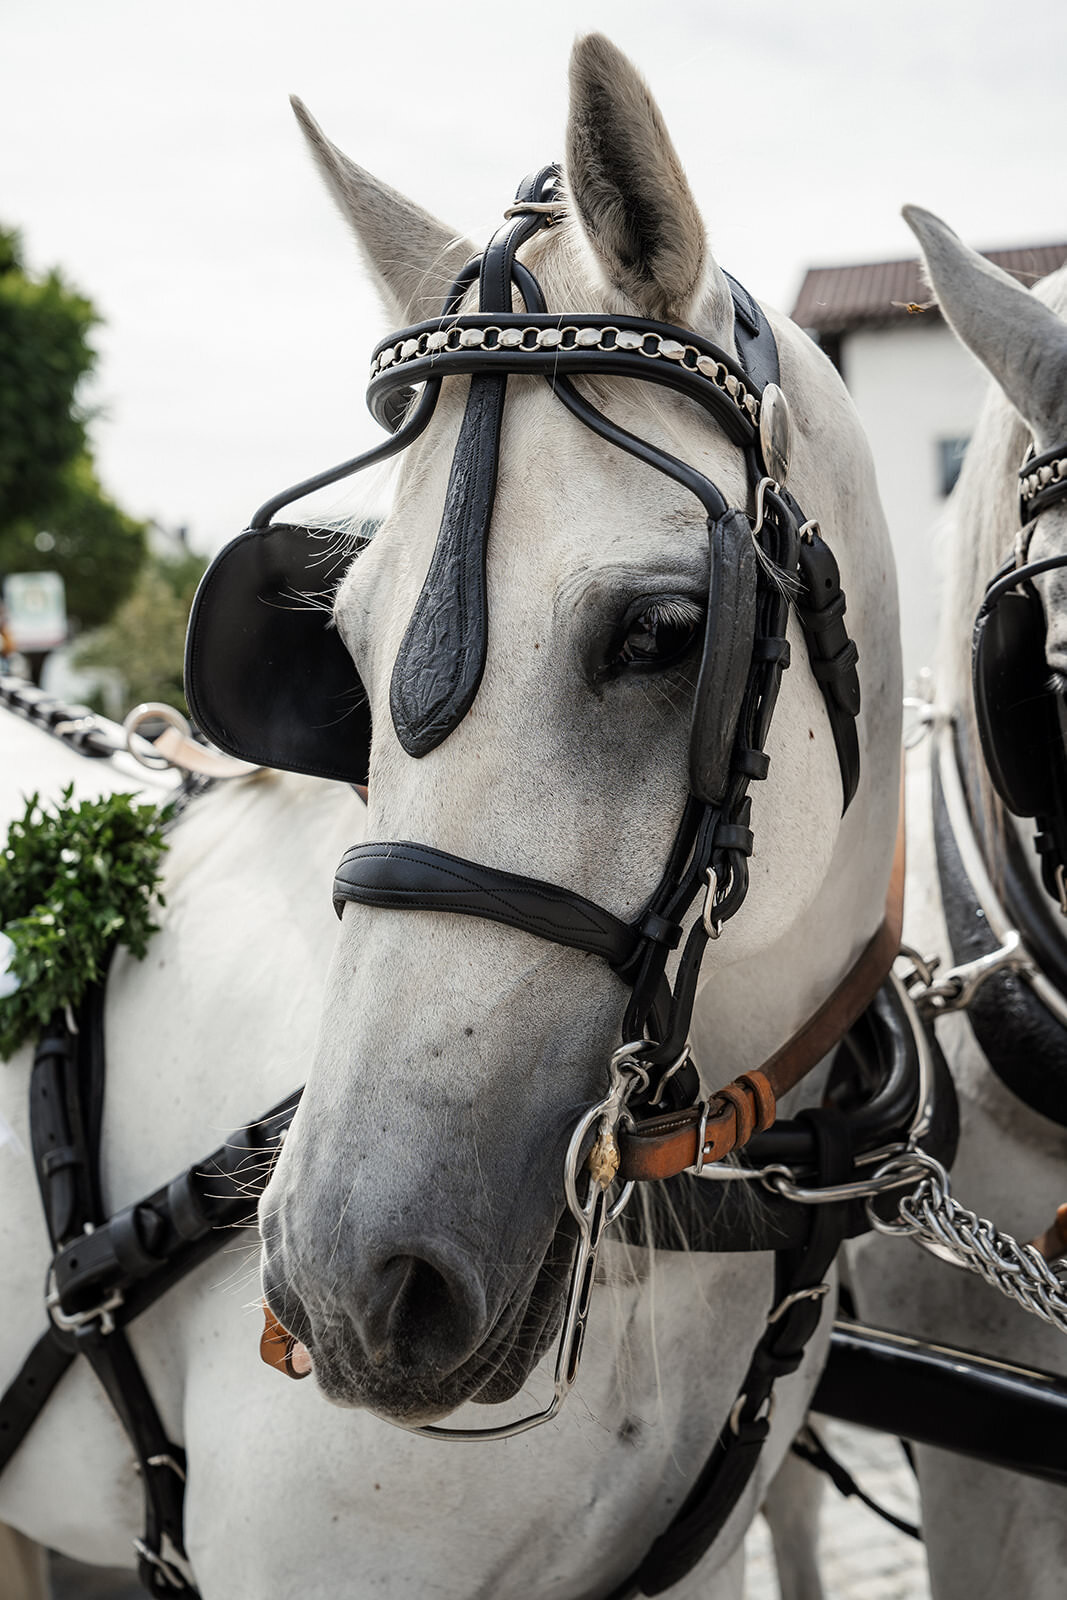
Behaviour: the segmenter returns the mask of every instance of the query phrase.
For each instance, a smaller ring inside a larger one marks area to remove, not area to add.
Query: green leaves
[[[117,942],[141,960],[156,926],[152,919],[153,904],[163,902],[157,891],[166,841],[161,828],[169,813],[149,804],[136,805],[131,795],[117,794],[72,805],[70,786],[54,809],[41,804],[36,794],[28,800],[24,816],[11,824],[0,862],[0,927],[14,946],[9,966],[20,987],[0,1000],[0,1058],[7,1058],[45,1027],[54,1011],[78,1004],[89,985],[104,978],[111,952]]]
[[[100,320],[91,303],[54,271],[39,277],[26,269],[17,233],[0,227],[0,574],[54,570],[64,578],[68,613],[83,629],[101,625],[130,593],[146,552],[146,527],[128,516],[105,494],[97,481],[86,434],[89,417],[81,393],[96,361],[89,336]]]

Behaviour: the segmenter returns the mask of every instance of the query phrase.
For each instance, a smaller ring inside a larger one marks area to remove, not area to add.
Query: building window
[[[938,482],[940,495],[946,496],[952,491],[958,479],[970,437],[942,438],[937,442],[938,460]]]

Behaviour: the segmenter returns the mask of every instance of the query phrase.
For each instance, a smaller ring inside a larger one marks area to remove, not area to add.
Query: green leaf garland
[[[158,889],[166,840],[162,829],[170,810],[136,803],[130,794],[114,794],[73,804],[71,785],[63,791],[61,803],[51,808],[32,795],[21,818],[12,822],[0,863],[0,927],[10,941],[8,970],[19,986],[0,1000],[0,1058],[9,1059],[24,1042],[38,1037],[56,1011],[77,1006],[91,984],[103,980],[113,948],[119,943],[141,960],[157,927],[151,918],[155,904],[164,904]]]

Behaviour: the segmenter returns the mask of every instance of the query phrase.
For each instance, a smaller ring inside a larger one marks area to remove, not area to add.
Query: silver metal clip
[[[769,1315],[767,1319],[768,1326],[775,1323],[794,1305],[806,1299],[819,1300],[829,1293],[830,1285],[824,1282],[813,1286],[795,1291],[784,1297]]]
[[[1038,970],[1023,945],[1019,931],[1010,928],[1005,934],[1003,943],[999,948],[973,960],[947,970],[935,981],[928,981],[933,975],[933,961],[916,967],[922,982],[910,990],[918,1010],[927,1015],[939,1015],[967,1009],[983,984],[996,973],[1010,969],[1028,977]]]
[[[179,1592],[188,1592],[188,1586],[183,1576],[175,1566],[166,1560],[157,1552],[150,1549],[142,1539],[133,1539],[133,1547],[139,1556],[158,1572],[168,1586]]]
[[[781,490],[778,482],[769,477],[762,477],[758,483],[756,493],[755,521],[752,530],[753,537],[758,535],[762,528],[765,518],[765,498],[768,491],[778,494]]]
[[[722,919],[713,919],[713,913],[716,907],[719,887],[717,874],[713,868],[709,867],[706,874],[707,888],[702,916],[703,926],[709,938],[713,940],[720,938],[722,930]]]
[[[741,1392],[731,1411],[729,1417],[729,1427],[736,1437],[740,1432],[741,1414],[748,1397],[746,1392]],[[776,1394],[772,1391],[767,1400],[763,1419],[769,1423],[773,1416],[776,1400]],[[753,1421],[760,1420],[757,1416],[749,1420]]]

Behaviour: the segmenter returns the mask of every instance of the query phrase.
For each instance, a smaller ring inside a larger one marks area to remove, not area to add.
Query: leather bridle
[[[857,653],[843,622],[845,602],[834,554],[782,485],[788,465],[788,407],[777,385],[777,354],[770,328],[746,295],[751,333],[741,340],[750,369],[691,331],[636,318],[549,314],[536,279],[516,258],[517,248],[536,230],[551,224],[559,172],[550,167],[524,182],[508,221],[453,285],[442,317],[401,330],[377,347],[372,363],[368,405],[380,421],[395,417],[397,397],[421,381],[425,391],[394,440],[407,442],[426,425],[443,377],[461,373],[472,377],[437,547],[393,670],[390,702],[397,737],[412,756],[424,755],[452,731],[476,695],[486,653],[485,544],[491,514],[507,373],[541,374],[573,415],[601,437],[663,472],[698,497],[707,515],[711,573],[706,637],[693,714],[688,797],[660,884],[639,916],[629,924],[566,888],[503,872],[414,841],[370,842],[346,851],[335,878],[334,897],[339,915],[345,903],[453,912],[496,920],[603,958],[632,988],[621,1037],[640,1042],[645,1070],[661,1076],[684,1054],[703,951],[744,902],[753,840],[749,786],[769,772],[765,745],[790,647],[785,638],[789,599],[764,565],[800,580],[798,613],[833,731],[847,808],[859,777]],[[667,385],[700,403],[740,448],[759,515],[756,528],[703,473],[616,425],[577,390],[574,376],[614,374]],[[739,1103],[738,1135],[766,1125],[774,1108],[762,1086],[750,1091],[752,1115]],[[478,276],[479,311],[458,310],[465,292]],[[704,906],[682,943],[686,916],[700,895]],[[664,979],[668,959],[683,947],[673,985]],[[448,626],[428,630],[426,620],[444,611]],[[511,311],[513,285],[526,309]],[[442,661],[441,634],[449,639],[450,658]]]

